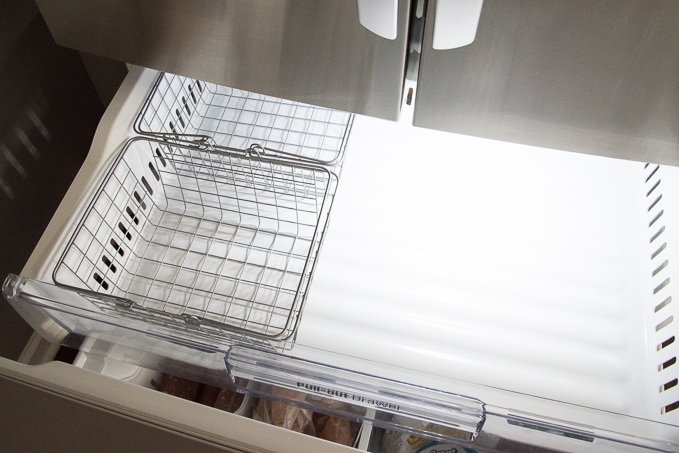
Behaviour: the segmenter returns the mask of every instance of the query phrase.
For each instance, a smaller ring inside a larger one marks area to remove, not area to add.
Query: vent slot
[[[124,225],[120,222],[119,221],[118,226],[119,230],[121,231],[127,240],[132,240],[132,236],[131,234]]]
[[[102,258],[102,262],[114,273],[116,273],[117,269],[116,267],[106,255],[103,255]]]
[[[657,351],[659,351],[670,345],[674,343],[675,339],[674,335],[657,346]]]
[[[660,310],[662,309],[670,303],[671,303],[672,299],[672,297],[670,296],[668,297],[655,307],[655,311],[656,313]]]
[[[656,165],[654,169],[649,175],[648,177],[647,177],[645,182],[648,183],[650,179],[654,176],[659,169],[659,165]]]
[[[187,113],[188,117],[192,116],[191,115],[191,110],[189,106],[185,96],[182,96],[182,102],[184,106],[184,108]]]
[[[135,199],[139,204],[144,211],[146,208],[146,204],[141,197],[137,191],[135,191],[133,195]]]
[[[662,216],[664,214],[664,210],[661,210],[651,221],[649,224],[649,227],[653,226]]]
[[[149,195],[153,196],[153,190],[144,176],[142,176],[141,179],[141,181]]]
[[[662,194],[658,196],[653,203],[649,206],[648,210],[649,212],[659,203],[662,198]]]
[[[108,290],[109,286],[108,282],[105,281],[98,273],[94,273],[93,276],[94,280],[105,290]]]
[[[666,220],[670,214],[665,212],[665,208],[674,204],[667,202],[667,194],[663,194],[661,188],[662,174],[663,170],[660,165],[652,164],[646,164],[645,188],[648,205],[646,210],[650,219],[648,226],[651,235],[649,243],[650,265],[650,288],[653,311],[653,318],[649,320],[649,327],[654,326],[654,351],[659,354],[656,360],[658,375],[657,387],[658,395],[676,394],[679,383],[679,371],[676,365],[678,356],[676,338],[673,334],[676,330],[674,319],[676,307],[671,304],[672,300],[670,282],[672,272],[670,265],[673,256],[668,250],[668,239],[666,234]],[[663,398],[654,403],[662,416],[673,411],[675,417],[679,412],[679,401],[672,402],[676,396],[671,399]]]
[[[647,195],[645,196],[649,197],[658,187],[661,181],[662,180],[658,180],[647,193]]]
[[[160,181],[160,176],[158,172],[151,162],[150,161],[148,165],[154,177],[157,181]]]
[[[121,257],[124,256],[124,251],[120,246],[115,240],[116,239],[111,239],[110,242],[111,245],[114,249]]]
[[[654,289],[653,294],[656,294],[666,287],[670,283],[670,279],[668,278],[667,278],[659,285]]]
[[[652,276],[654,277],[660,272],[667,267],[668,263],[669,263],[668,260],[665,260],[662,264],[653,271]]]
[[[654,234],[651,238],[650,241],[651,243],[655,241],[665,230],[665,226],[662,226],[659,231]]]
[[[673,320],[673,316],[671,316],[667,318],[666,319],[656,326],[656,332],[659,331],[669,325]]]
[[[166,167],[167,165],[166,159],[164,157],[159,149],[159,148],[156,147],[155,152],[156,155],[159,159],[163,167]]]
[[[661,414],[665,414],[675,410],[678,408],[679,408],[679,401],[675,401],[675,402],[671,404],[666,406],[661,410]]]
[[[674,379],[664,384],[660,387],[660,392],[663,392],[667,390],[676,386],[679,382],[678,378],[674,378]]]
[[[135,225],[139,225],[139,219],[128,205],[126,208],[126,212],[131,219],[135,224]]]
[[[668,368],[676,363],[676,357],[673,357],[659,365],[658,370],[661,371],[662,371]]]
[[[181,114],[179,109],[177,108],[175,111],[177,117],[181,125],[181,128],[184,129],[186,128],[186,125]]]
[[[651,256],[651,259],[655,259],[660,253],[666,249],[667,245],[667,243],[663,243]]]
[[[194,104],[197,104],[197,100],[195,95],[193,91],[193,87],[191,86],[189,86],[189,92],[191,99]]]

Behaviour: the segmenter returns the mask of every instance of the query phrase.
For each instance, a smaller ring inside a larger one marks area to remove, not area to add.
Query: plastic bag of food
[[[360,425],[357,423],[345,418],[319,413],[314,413],[313,417],[313,421],[316,432],[316,436],[322,439],[349,446],[353,445]]]
[[[159,387],[159,391],[181,398],[193,401],[197,400],[201,384],[197,382],[171,375],[165,375]]]
[[[405,432],[394,430],[385,430],[382,436],[381,443],[381,453],[477,453],[474,449],[446,442],[436,441]],[[397,416],[393,416],[392,421],[402,425],[424,430],[426,431],[433,427],[424,421],[419,424],[413,424],[413,421],[408,419]],[[446,428],[447,434],[453,437],[459,437],[464,438],[468,433],[452,428]],[[440,427],[437,431],[441,431]]]
[[[198,403],[209,406],[213,406],[218,396],[221,389],[219,387],[203,384],[200,390],[197,400]]]
[[[253,419],[277,426],[311,435],[315,435],[314,425],[312,421],[313,412],[311,410],[302,408],[279,400],[271,400],[262,398],[258,402],[253,413]],[[276,388],[271,392],[276,396],[290,400],[304,400],[304,395],[292,390]]]

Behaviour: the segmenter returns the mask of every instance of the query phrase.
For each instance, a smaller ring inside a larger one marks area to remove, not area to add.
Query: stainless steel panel
[[[416,104],[414,124],[418,126],[527,144],[628,159],[679,165],[679,1],[589,0],[485,0],[476,41],[467,47],[449,51],[432,50],[432,20],[427,23]]]
[[[21,271],[41,236],[83,161],[88,150],[98,122],[104,110],[76,52],[55,45],[46,26],[34,4],[21,0],[0,1],[0,131],[0,237],[0,281],[7,273]],[[0,356],[15,359],[19,357],[33,331],[4,299],[0,297]],[[78,132],[74,134],[74,125],[78,125]]]
[[[38,5],[58,44],[94,54],[216,83],[303,102],[392,119],[398,116],[403,80],[406,42],[407,14],[399,15],[397,40],[392,41],[379,37],[359,24],[357,4],[354,0],[139,0],[37,0]],[[409,8],[409,0],[399,0],[399,11],[404,14]]]

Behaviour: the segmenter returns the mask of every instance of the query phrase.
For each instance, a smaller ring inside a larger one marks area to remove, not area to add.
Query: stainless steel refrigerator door
[[[674,1],[588,0],[488,0],[484,2],[476,39],[471,45],[453,50],[434,50],[431,45],[434,27],[443,26],[432,19],[436,0],[429,3],[416,102],[414,124],[423,127],[532,145],[635,160],[679,165],[679,3]]]
[[[38,0],[38,6],[58,44],[94,54],[233,87],[284,98],[383,118],[396,119],[400,108],[406,50],[409,0],[398,0],[397,37],[393,40],[380,37],[360,24],[357,0],[200,0],[188,2],[183,0],[65,0],[57,2]]]

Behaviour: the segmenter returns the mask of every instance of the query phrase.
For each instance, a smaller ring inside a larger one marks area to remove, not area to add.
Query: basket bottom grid
[[[189,315],[239,328],[255,331],[265,335],[278,334],[285,329],[291,311],[294,307],[298,289],[304,270],[311,241],[288,235],[241,225],[191,217],[189,222],[183,222],[175,213],[161,211],[154,207],[148,217],[157,221],[147,221],[130,250],[130,256],[123,270],[114,282],[115,289],[111,294],[129,299],[149,309],[179,315]],[[110,271],[104,278],[112,278]],[[180,226],[175,228],[176,220]]]

